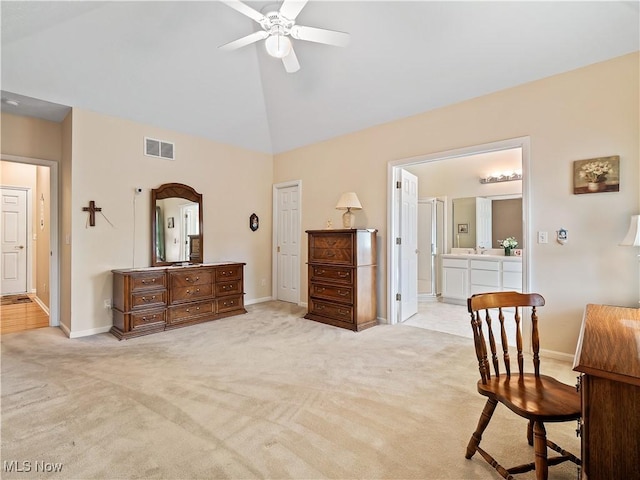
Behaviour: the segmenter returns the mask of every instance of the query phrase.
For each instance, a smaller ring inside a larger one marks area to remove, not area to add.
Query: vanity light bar
[[[493,174],[488,176],[484,178],[480,178],[480,183],[485,184],[502,182],[511,181],[522,180],[522,172],[511,172],[507,173]]]

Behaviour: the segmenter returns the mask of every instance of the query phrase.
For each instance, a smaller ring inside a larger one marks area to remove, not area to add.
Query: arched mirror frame
[[[190,263],[203,263],[203,214],[202,195],[189,186],[184,184],[176,183],[167,183],[151,191],[151,266],[164,266],[183,262],[168,262],[162,261],[157,258],[156,242],[157,242],[157,232],[156,209],[157,200],[161,200],[169,198],[182,198],[198,204],[198,220],[199,244],[200,248],[197,256],[189,260]]]

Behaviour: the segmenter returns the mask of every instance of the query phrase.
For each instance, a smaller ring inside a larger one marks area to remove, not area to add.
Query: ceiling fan
[[[284,0],[279,10],[262,14],[239,0],[224,0],[223,3],[256,21],[263,29],[218,47],[222,50],[234,50],[265,39],[265,46],[268,54],[276,58],[281,58],[286,71],[291,74],[301,68],[289,37],[296,39],[343,47],[348,44],[350,37],[348,33],[300,25],[295,25],[295,19],[306,4],[308,0]]]

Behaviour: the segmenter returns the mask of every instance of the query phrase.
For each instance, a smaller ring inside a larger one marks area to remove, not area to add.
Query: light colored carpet
[[[470,461],[464,458],[465,448],[485,402],[475,389],[478,376],[472,340],[405,325],[382,325],[357,333],[303,319],[304,309],[280,301],[249,306],[249,314],[121,342],[108,334],[69,340],[56,327],[2,336],[2,478],[111,479],[139,478],[212,479],[489,479],[500,478],[477,453]],[[526,444],[526,422],[500,406],[484,436],[483,446],[506,466],[533,461],[533,449]],[[549,437],[576,454],[580,444],[574,433],[575,423],[548,425]],[[571,384],[576,380],[569,364],[543,360],[543,371]],[[568,464],[551,468],[550,479],[576,479],[576,467]],[[36,472],[37,462],[61,463],[61,473]],[[31,472],[6,472],[11,462],[30,462]]]

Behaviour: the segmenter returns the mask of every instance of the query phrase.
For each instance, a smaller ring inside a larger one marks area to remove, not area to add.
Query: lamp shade
[[[347,192],[342,194],[335,208],[344,210],[353,209],[362,209],[361,204],[355,192]]]
[[[627,234],[620,244],[626,246],[640,246],[640,215],[632,215],[629,230]]]

